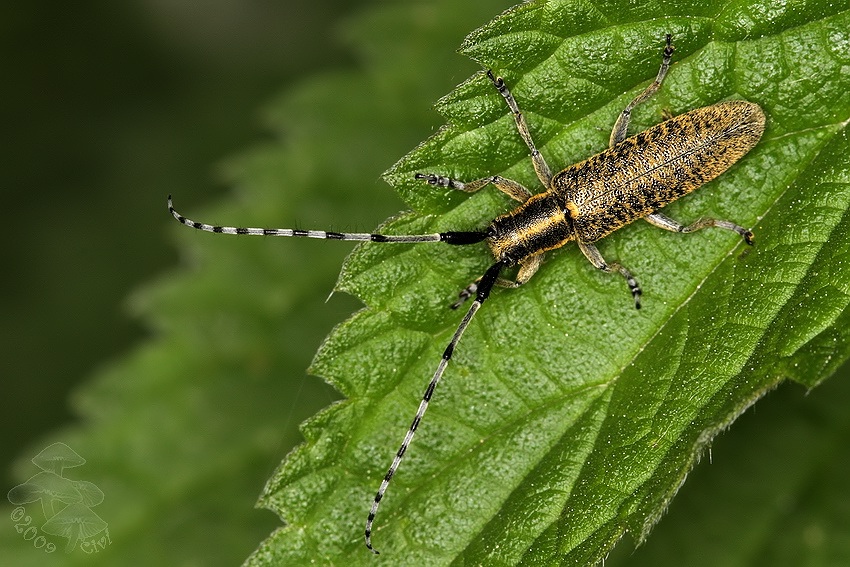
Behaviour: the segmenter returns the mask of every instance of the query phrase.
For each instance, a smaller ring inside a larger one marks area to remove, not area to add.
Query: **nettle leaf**
[[[669,512],[653,531],[645,544],[638,549],[621,545],[605,560],[605,565],[686,565],[690,567],[725,565],[757,566],[842,565],[850,555],[850,542],[846,530],[850,517],[845,482],[850,474],[850,459],[846,458],[850,434],[850,415],[846,410],[850,389],[850,381],[837,376],[805,397],[797,387],[781,388],[758,403],[756,411],[748,412],[737,421],[729,434],[718,437],[712,445],[712,463],[704,462],[691,473],[686,484],[671,505]]]
[[[531,282],[518,290],[496,290],[467,331],[379,513],[372,538],[382,553],[377,559],[363,549],[362,530],[369,505],[420,400],[421,394],[462,314],[445,309],[457,293],[493,262],[485,247],[363,245],[348,258],[337,287],[360,298],[367,307],[334,330],[316,356],[312,369],[347,397],[303,424],[306,441],[283,462],[260,501],[287,522],[252,555],[251,564],[347,563],[430,564],[593,564],[627,532],[641,541],[661,516],[693,465],[719,431],[786,378],[812,388],[848,358],[850,151],[850,12],[844,3],[807,2],[793,8],[757,2],[720,6],[689,2],[592,4],[563,0],[529,2],[510,10],[470,35],[460,50],[505,78],[526,116],[539,147],[552,167],[574,163],[605,148],[616,114],[656,75],[666,32],[675,38],[674,64],[660,93],[635,113],[632,132],[659,121],[664,109],[676,114],[728,98],[743,98],[762,105],[769,122],[761,144],[722,177],[664,210],[683,222],[710,215],[753,227],[758,243],[751,249],[723,230],[677,236],[637,222],[599,243],[604,257],[624,262],[639,278],[644,291],[644,309],[636,311],[621,279],[595,271],[573,246],[553,253]],[[432,172],[467,180],[496,173],[537,188],[532,166],[501,97],[479,72],[439,102],[438,109],[450,123],[398,162],[385,176],[414,210],[382,226],[386,233],[474,229],[514,205],[493,189],[470,195],[435,189],[413,179],[414,171]]]

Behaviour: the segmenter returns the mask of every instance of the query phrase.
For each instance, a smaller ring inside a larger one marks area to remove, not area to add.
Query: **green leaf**
[[[691,220],[707,214],[755,227],[758,246],[748,250],[737,237],[714,230],[678,237],[639,223],[617,232],[599,245],[604,257],[621,260],[641,278],[646,308],[634,312],[621,280],[595,271],[575,249],[555,252],[529,284],[518,290],[496,290],[468,330],[378,514],[373,538],[391,564],[585,564],[597,562],[627,531],[642,541],[715,434],[786,377],[811,387],[830,375],[847,357],[848,241],[850,79],[847,74],[850,15],[846,6],[809,3],[792,12],[754,3],[722,7],[646,3],[635,9],[553,1],[522,4],[470,35],[461,50],[506,78],[549,164],[571,164],[603,149],[617,112],[656,75],[665,32],[674,34],[675,62],[661,92],[635,114],[634,130],[656,123],[664,108],[676,113],[731,97],[759,102],[768,116],[768,128],[759,146],[718,180],[664,210],[676,219]],[[364,513],[417,406],[421,393],[461,315],[444,309],[454,295],[493,261],[482,247],[364,245],[348,258],[337,288],[359,297],[368,307],[334,330],[311,367],[347,397],[303,425],[307,441],[282,464],[261,501],[288,522],[257,551],[251,562],[373,561],[361,548]],[[479,73],[440,101],[438,108],[450,123],[396,164],[385,176],[415,211],[383,226],[388,233],[478,228],[512,204],[493,190],[469,196],[433,189],[413,180],[413,172],[428,171],[467,180],[498,173],[535,188],[534,172],[501,98]]]
[[[756,411],[747,413],[736,422],[731,433],[718,437],[712,447],[712,459],[696,468],[645,545],[635,551],[618,547],[606,561],[606,566],[660,565],[781,567],[843,565],[850,556],[850,538],[845,527],[850,521],[846,484],[850,468],[846,449],[850,443],[850,414],[845,410],[850,388],[846,370],[840,380],[838,376],[804,397],[799,387],[781,388],[760,401]]]
[[[759,4],[538,2],[525,4],[475,33],[462,47],[467,54],[505,76],[527,115],[534,135],[553,167],[575,162],[604,148],[617,111],[656,74],[665,31],[676,34],[675,63],[661,93],[636,113],[633,131],[655,123],[665,108],[675,113],[732,96],[763,104],[770,126],[760,146],[724,177],[668,208],[684,221],[709,213],[754,226],[759,241],[753,250],[717,230],[680,237],[637,223],[605,239],[601,251],[633,268],[645,290],[644,310],[635,312],[621,280],[595,272],[573,246],[555,252],[527,287],[495,291],[465,336],[378,515],[374,541],[383,554],[375,558],[363,548],[362,531],[369,505],[459,316],[446,305],[492,261],[484,246],[362,246],[350,257],[338,287],[355,295],[368,306],[336,329],[312,367],[345,396],[302,426],[307,442],[292,452],[269,482],[261,502],[287,523],[259,543],[280,521],[267,511],[250,509],[276,461],[297,442],[296,423],[339,397],[302,373],[317,343],[356,303],[340,293],[323,303],[348,247],[340,243],[230,238],[171,228],[190,268],[167,276],[134,297],[133,306],[155,331],[150,341],[104,370],[73,398],[81,423],[52,435],[88,459],[75,478],[95,484],[106,496],[95,511],[108,523],[112,544],[98,554],[45,555],[8,525],[0,533],[0,555],[7,564],[233,564],[258,546],[249,564],[445,564],[586,563],[602,557],[623,532],[643,536],[714,433],[758,396],[787,377],[813,387],[847,358],[847,225],[848,3]],[[432,102],[480,66],[451,52],[468,32],[502,8],[481,0],[435,0],[377,7],[341,27],[359,67],[320,75],[272,103],[267,114],[275,138],[226,164],[236,197],[212,210],[183,212],[212,222],[366,230],[401,207],[377,177],[442,120],[429,109]],[[726,454],[718,441],[709,472],[719,471],[721,485],[696,478],[684,488],[695,495],[663,522],[637,562],[689,564],[689,557],[664,552],[686,541],[710,563],[745,564],[758,553],[780,564],[780,555],[822,558],[821,565],[846,562],[846,512],[829,491],[843,488],[847,465],[836,458],[847,444],[845,388],[824,402],[811,402],[836,380],[801,401],[787,388],[768,401],[776,410],[747,415],[750,433]],[[419,167],[465,179],[497,172],[536,188],[534,173],[501,99],[478,74],[440,101],[437,109],[452,123],[394,167],[388,177],[414,212],[389,222],[386,231],[476,228],[514,205],[489,188],[471,197],[423,186],[408,175]],[[743,478],[782,500],[764,505],[732,481]],[[782,483],[784,434],[794,434],[792,480]],[[16,474],[23,480],[35,474],[29,459],[48,442],[21,458]],[[749,446],[759,446],[753,473],[740,472]],[[771,444],[751,429],[779,429]],[[743,529],[742,510],[757,517]],[[735,488],[753,498],[742,504]]]

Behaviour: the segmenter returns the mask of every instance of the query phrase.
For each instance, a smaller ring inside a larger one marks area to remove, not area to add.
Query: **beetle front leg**
[[[618,273],[624,277],[635,301],[635,308],[640,310],[641,306],[640,297],[641,299],[642,291],[636,280],[628,269],[616,262],[609,264],[605,261],[601,254],[596,247],[596,246],[590,243],[583,243],[579,241],[578,244],[581,251],[596,268],[608,273]]]
[[[541,253],[528,257],[520,263],[520,268],[514,281],[500,277],[495,280],[495,286],[507,288],[517,288],[526,283],[538,270],[542,262],[543,254]],[[458,294],[458,298],[451,306],[452,309],[456,309],[462,305],[467,299],[476,294],[478,288],[478,284],[481,278],[478,278]]]

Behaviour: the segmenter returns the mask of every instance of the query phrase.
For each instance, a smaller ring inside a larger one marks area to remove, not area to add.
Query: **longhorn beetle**
[[[658,228],[687,234],[710,226],[734,231],[752,246],[754,233],[732,222],[704,217],[686,226],[656,211],[719,176],[757,144],[765,128],[765,115],[757,104],[739,100],[725,101],[676,116],[626,139],[631,111],[658,91],[667,73],[674,48],[667,33],[661,66],[654,81],[620,112],[610,136],[609,149],[554,174],[533,142],[525,119],[504,80],[487,69],[486,74],[511,111],[518,131],[529,150],[534,170],[546,191],[534,195],[521,184],[496,175],[464,183],[435,173],[416,173],[414,177],[433,185],[471,193],[491,184],[521,204],[514,210],[498,217],[482,230],[410,235],[395,235],[216,226],[193,221],[175,212],[169,195],[167,207],[176,220],[192,228],[215,233],[297,237],[389,243],[444,242],[455,246],[487,242],[496,260],[483,275],[463,290],[451,308],[457,308],[471,296],[476,296],[448,344],[424,394],[414,418],[374,498],[365,526],[366,548],[377,554],[371,543],[372,528],[378,507],[425,413],[435,389],[451,359],[454,350],[474,316],[495,286],[514,288],[525,284],[539,268],[545,251],[556,249],[573,240],[593,266],[607,273],[618,273],[624,278],[633,297],[636,308],[640,308],[641,289],[629,269],[616,262],[607,263],[593,243],[641,217]],[[519,268],[514,280],[499,277],[503,269],[515,266]]]

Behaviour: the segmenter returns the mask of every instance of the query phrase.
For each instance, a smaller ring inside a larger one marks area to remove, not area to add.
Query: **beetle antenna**
[[[377,492],[368,515],[365,528],[365,546],[375,554],[380,553],[372,547],[371,537],[373,523],[380,503],[392,478],[397,470],[404,455],[428,407],[431,398],[435,389],[451,359],[455,348],[477,311],[488,297],[505,263],[500,261],[490,267],[478,283],[476,297],[452,337],[443,354],[440,362],[424,394],[412,423],[409,428],[396,455]]]
[[[212,225],[195,221],[183,216],[174,209],[171,195],[168,195],[168,210],[177,221],[191,228],[207,232],[236,235],[291,237],[299,237],[351,241],[404,243],[443,242],[454,245],[463,245],[481,242],[487,238],[487,233],[483,231],[452,231],[440,233],[401,235],[389,235],[370,233],[352,233],[325,231],[278,228],[255,228]]]

